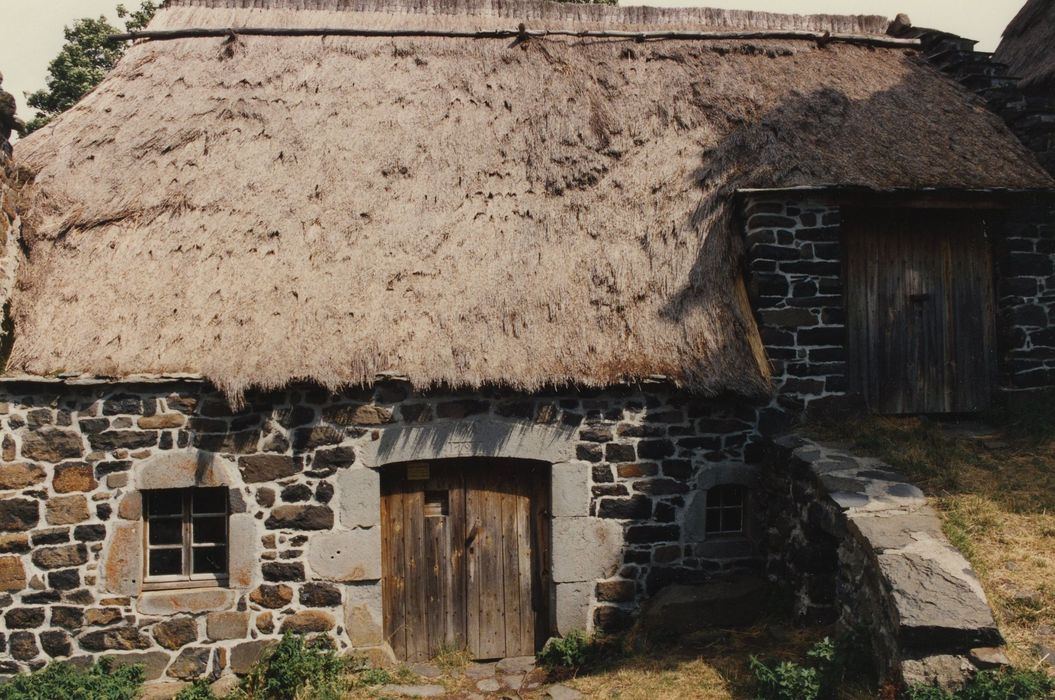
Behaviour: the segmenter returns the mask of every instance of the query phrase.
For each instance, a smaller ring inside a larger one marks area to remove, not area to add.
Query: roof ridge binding
[[[691,25],[742,30],[803,30],[866,34],[880,36],[886,35],[890,22],[888,18],[876,15],[785,14],[762,11],[740,10],[700,7],[656,7],[644,5],[619,6],[538,0],[165,0],[163,7],[183,7],[237,10],[271,10],[345,12],[370,12],[412,15],[454,15],[512,19],[521,21],[544,20],[658,26]]]

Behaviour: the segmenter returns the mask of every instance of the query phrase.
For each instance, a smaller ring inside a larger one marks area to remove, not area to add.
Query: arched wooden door
[[[382,557],[385,635],[398,658],[410,661],[428,660],[444,649],[467,649],[475,660],[532,655],[548,636],[549,560],[549,464],[522,460],[475,459],[409,463],[387,466],[382,472]]]

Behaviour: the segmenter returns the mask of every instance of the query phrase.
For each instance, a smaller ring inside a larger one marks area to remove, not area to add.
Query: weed
[[[549,670],[564,669],[580,669],[589,662],[591,642],[591,638],[579,630],[574,630],[562,638],[554,638],[549,640],[538,656],[538,660],[541,665]]]
[[[820,696],[822,688],[818,670],[787,661],[771,666],[764,663],[754,656],[750,656],[750,668],[755,677],[758,696],[759,700],[817,700]]]
[[[219,700],[207,683],[201,680],[196,680],[190,685],[184,687],[177,693],[173,700]]]
[[[448,673],[465,669],[471,661],[471,656],[467,649],[463,647],[459,647],[442,645],[433,659],[433,663],[443,672]]]
[[[133,665],[114,668],[109,660],[104,658],[86,670],[80,671],[67,663],[59,662],[31,674],[19,675],[0,686],[0,700],[81,700],[88,698],[95,700],[133,700],[138,697],[141,686],[144,681],[144,673],[142,665]]]
[[[370,668],[361,671],[357,674],[354,682],[355,686],[364,687],[390,684],[393,680],[392,675],[384,669],[374,668]]]
[[[919,685],[910,687],[905,694],[906,700],[1046,700],[1052,698],[1055,691],[1055,680],[1040,672],[1012,668],[1003,670],[978,672],[964,687],[953,694],[936,687]]]
[[[330,641],[324,637],[307,640],[302,636],[286,633],[278,644],[246,675],[235,697],[239,700],[304,700],[309,697],[315,700],[339,700],[347,685],[345,675],[347,663],[339,658]]]

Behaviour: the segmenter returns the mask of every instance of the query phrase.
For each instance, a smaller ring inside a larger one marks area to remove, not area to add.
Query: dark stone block
[[[591,487],[591,493],[593,497],[616,496],[627,496],[629,493],[627,489],[623,484],[607,483],[596,484]]]
[[[313,494],[311,488],[304,484],[295,484],[284,487],[281,493],[281,498],[284,502],[291,503],[295,503],[307,501],[311,499]]]
[[[320,505],[282,505],[273,508],[270,515],[265,522],[265,528],[272,529],[327,530],[332,528],[334,523],[334,513],[329,507]]]
[[[30,538],[33,546],[37,547],[45,545],[59,544],[69,542],[70,536],[68,528],[51,528],[53,529],[38,530],[31,533]]]
[[[4,614],[4,618],[8,629],[30,629],[38,627],[44,623],[45,615],[45,609],[42,607],[19,607],[8,610]]]
[[[1023,305],[1010,309],[1010,322],[1019,326],[1025,326],[1046,327],[1048,324],[1048,315],[1046,310],[1043,306],[1035,305]]]
[[[781,272],[799,275],[808,275],[812,276],[829,275],[837,275],[841,273],[841,263],[828,261],[804,260],[798,260],[794,261],[787,261],[779,263],[779,269]]]
[[[87,435],[89,442],[94,450],[103,451],[112,451],[121,449],[134,450],[157,446],[158,433],[153,431],[117,430],[108,430],[99,433]]]
[[[840,327],[820,327],[818,328],[807,328],[799,330],[797,336],[799,344],[805,346],[844,346],[846,341],[846,332],[844,328]]]
[[[51,610],[51,625],[61,627],[68,630],[75,631],[79,630],[84,624],[84,612],[83,608],[64,606],[54,606]]]
[[[37,645],[36,636],[30,632],[21,631],[12,633],[9,640],[9,653],[15,659],[23,661],[27,661],[36,657],[39,653],[39,649]]]
[[[792,247],[781,246],[762,243],[759,243],[751,246],[749,254],[753,259],[782,260],[796,260],[800,258],[800,254],[798,250]]]
[[[11,498],[9,499],[0,499],[0,530],[7,531],[24,531],[35,527],[39,521],[39,501],[22,498]]]
[[[128,650],[145,649],[151,646],[151,641],[134,627],[126,626],[95,631],[85,634],[78,640],[81,648],[87,651],[98,652],[117,650]]]
[[[658,478],[635,481],[633,485],[633,489],[638,492],[648,495],[658,496],[688,493],[689,489],[685,483],[672,479]]]
[[[335,586],[331,584],[318,582],[308,582],[303,585],[300,590],[299,600],[300,604],[309,607],[333,607],[341,604],[342,597],[339,589]]]
[[[262,575],[265,580],[271,582],[279,582],[290,581],[294,582],[303,581],[305,577],[303,564],[299,562],[264,562],[261,566]]]
[[[321,503],[325,504],[330,502],[334,494],[334,488],[332,484],[322,480],[317,486],[315,492],[315,500]]]
[[[612,463],[625,462],[631,462],[637,459],[633,445],[626,444],[610,443],[605,446],[605,460]]]
[[[612,483],[614,480],[610,466],[605,464],[597,464],[592,466],[591,472],[593,483]]]
[[[770,228],[785,229],[791,229],[796,227],[799,223],[794,219],[789,217],[772,214],[756,214],[750,217],[747,226],[748,230],[753,230]]]
[[[40,640],[41,646],[46,654],[53,658],[63,656],[70,656],[72,652],[72,647],[68,633],[58,630],[47,630],[40,633]]]
[[[1024,253],[1012,252],[1007,257],[1007,273],[1018,276],[1022,275],[1039,277],[1051,275],[1053,271],[1053,263],[1050,256],[1038,253]]]
[[[632,615],[626,610],[616,607],[615,606],[597,606],[594,612],[594,623],[596,627],[606,633],[618,633],[627,630],[632,625],[633,621]]]
[[[581,440],[600,443],[608,442],[613,439],[612,433],[610,428],[606,426],[588,426],[581,429],[579,436]]]
[[[80,586],[80,577],[78,569],[64,569],[66,570],[54,571],[47,573],[47,581],[49,586],[53,589],[63,591],[75,589]]]
[[[315,452],[314,459],[312,464],[314,468],[342,468],[350,466],[355,463],[355,451],[353,447],[349,446],[343,446],[319,450]]]
[[[120,395],[116,395],[108,399],[104,400],[102,411],[104,415],[117,415],[124,414],[137,415],[142,414],[144,409],[143,402],[138,396],[129,394],[124,394]]]
[[[675,452],[675,448],[672,440],[642,440],[638,443],[637,450],[638,456],[643,459],[662,459],[668,457],[673,456]],[[630,460],[620,460],[624,462]]]
[[[399,413],[401,420],[407,423],[423,423],[432,420],[432,409],[431,405],[422,403],[416,404],[404,404],[399,407]]]
[[[625,535],[624,541],[629,544],[648,544],[662,542],[673,542],[678,540],[680,536],[680,527],[677,525],[636,525],[628,528]]]
[[[667,426],[663,425],[646,424],[642,425],[633,425],[623,424],[618,426],[617,430],[617,434],[621,437],[639,438],[646,437],[661,437],[665,435],[667,431]]]
[[[301,471],[302,465],[300,457],[292,457],[283,455],[265,454],[244,456],[238,459],[239,468],[245,481],[249,483],[269,482],[291,476]]]
[[[82,433],[89,434],[96,433],[104,431],[108,429],[110,425],[109,419],[105,418],[85,418],[78,421],[79,427]]]
[[[645,496],[633,496],[629,498],[608,498],[601,500],[598,509],[598,517],[605,518],[639,520],[647,519],[651,516],[652,506],[651,499]]]
[[[100,462],[95,465],[94,472],[97,479],[100,479],[109,474],[127,471],[131,469],[132,462],[127,460],[121,460],[117,461],[108,461]]]
[[[295,428],[307,425],[315,421],[316,414],[314,408],[307,406],[300,405],[290,407],[277,409],[274,413],[275,420],[283,427],[287,429]]]
[[[344,440],[344,432],[331,426],[317,426],[310,428],[300,428],[292,431],[291,438],[292,447],[296,450],[309,450],[324,446],[338,444]]]
[[[637,585],[635,581],[618,579],[616,580],[602,581],[597,584],[595,589],[596,601],[601,602],[628,603],[634,600],[636,593]]]

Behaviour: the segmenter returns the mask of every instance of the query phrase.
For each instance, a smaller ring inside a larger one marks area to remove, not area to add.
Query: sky
[[[979,40],[979,50],[995,50],[1002,30],[1026,0],[647,0],[621,0],[621,5],[691,6],[695,5],[734,9],[762,10],[787,13],[876,14],[892,18],[899,13],[907,13],[914,25],[936,28]],[[15,95],[19,105],[19,113],[24,119],[33,116],[25,104],[24,93],[44,87],[48,64],[63,44],[63,27],[79,17],[106,15],[118,26],[115,9],[120,0],[0,0],[0,73],[4,75],[3,89]],[[123,0],[126,6],[135,7],[138,0]]]

